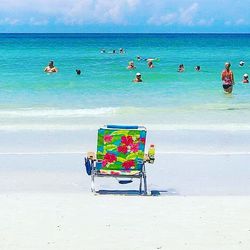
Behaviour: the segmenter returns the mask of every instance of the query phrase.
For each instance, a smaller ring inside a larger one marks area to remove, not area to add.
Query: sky
[[[92,33],[121,32],[145,33],[192,32],[250,32],[250,21],[249,14],[250,0],[200,0],[198,1],[188,0],[91,0],[0,0],[0,33],[33,32],[88,32]]]

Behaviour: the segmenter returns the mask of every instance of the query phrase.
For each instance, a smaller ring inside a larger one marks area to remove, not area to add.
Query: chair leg
[[[92,161],[91,168],[91,191],[94,192],[95,192],[95,188],[94,179],[95,175],[94,170],[94,161]]]
[[[142,191],[142,175],[140,178],[139,192],[141,195]]]
[[[146,175],[144,172],[143,176],[144,182],[144,195],[147,195],[147,184]]]
[[[92,173],[91,178],[91,191],[94,192],[95,192],[94,178],[94,176]]]

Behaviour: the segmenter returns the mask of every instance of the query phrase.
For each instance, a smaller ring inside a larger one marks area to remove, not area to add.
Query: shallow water
[[[248,128],[250,124],[249,112],[250,108],[250,85],[241,83],[242,75],[250,72],[249,67],[250,49],[250,34],[79,34],[0,34],[0,52],[2,56],[0,71],[0,120],[1,128],[19,128],[40,126],[56,128],[78,126],[90,126],[94,124],[119,123],[159,124],[166,127],[182,128],[203,126],[221,128]],[[224,61],[230,61],[235,75],[236,84],[232,95],[224,95],[221,85],[220,74],[224,66]],[[50,75],[42,72],[49,60],[53,60],[60,71],[56,74]],[[137,55],[147,58],[159,58],[153,69],[149,69],[144,61],[136,61]],[[100,53],[100,49],[105,48],[108,53],[121,47],[125,49],[125,54]],[[134,84],[132,80],[137,72],[141,72],[144,82],[140,84]],[[125,68],[130,60],[134,60],[137,69],[129,71]],[[185,66],[185,72],[178,74],[177,69],[182,62]],[[200,65],[202,70],[198,73],[194,69],[195,65]],[[239,67],[239,60],[245,60],[245,67]],[[78,68],[83,71],[79,77],[74,70]]]

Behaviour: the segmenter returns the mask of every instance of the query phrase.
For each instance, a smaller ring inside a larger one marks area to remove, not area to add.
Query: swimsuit
[[[224,89],[228,89],[228,88],[232,87],[233,83],[233,75],[232,71],[230,71],[224,70],[222,73],[222,78],[224,78],[223,81],[223,87]]]
[[[225,90],[233,86],[230,84],[223,84],[223,87]]]

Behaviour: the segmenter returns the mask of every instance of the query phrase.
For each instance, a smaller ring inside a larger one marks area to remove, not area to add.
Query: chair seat
[[[127,171],[123,170],[108,170],[100,169],[98,172],[98,176],[99,174],[102,175],[109,175],[113,176],[111,175],[115,176],[113,175],[122,176],[134,176],[138,175],[139,176],[141,172],[142,171],[136,170],[131,170]]]

